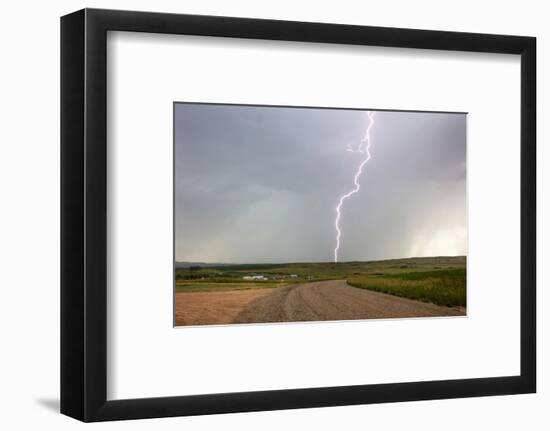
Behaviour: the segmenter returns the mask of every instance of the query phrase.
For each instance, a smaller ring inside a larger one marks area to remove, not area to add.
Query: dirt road
[[[196,294],[188,293],[178,294],[176,308],[181,311],[179,320],[183,325],[196,324],[251,323],[342,320],[385,318],[452,316],[465,315],[465,309],[444,307],[348,286],[344,279],[303,284],[285,287],[247,291]],[[197,301],[191,301],[188,295],[204,295],[200,298],[201,303],[195,304],[194,311],[195,318],[191,318],[184,305],[186,299],[189,306]],[[224,311],[224,302],[232,303],[229,310]],[[200,316],[200,307],[206,315]],[[241,298],[236,297],[240,294]]]
[[[257,299],[248,304],[236,317],[233,323],[300,321],[344,320],[381,318],[465,315],[464,310],[444,307],[353,287],[347,285],[344,280],[310,283],[275,289],[270,294]]]

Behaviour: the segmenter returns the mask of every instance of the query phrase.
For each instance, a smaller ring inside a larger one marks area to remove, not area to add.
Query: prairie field
[[[349,286],[448,307],[466,307],[466,256],[436,257],[382,260],[378,261],[332,263],[334,262],[271,264],[190,264],[176,269],[175,278],[175,293],[208,292],[224,292],[255,289],[269,289],[330,280],[345,280]]]

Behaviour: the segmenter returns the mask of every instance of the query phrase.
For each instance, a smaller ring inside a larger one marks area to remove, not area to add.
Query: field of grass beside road
[[[456,306],[466,307],[466,268],[462,269],[445,269],[430,271],[409,272],[392,274],[354,276],[347,279],[347,283],[352,286],[408,298],[425,302],[429,302],[439,305],[451,307]]]
[[[211,292],[213,291],[218,292],[222,291],[243,290],[280,287],[287,286],[287,283],[268,281],[262,281],[258,282],[252,281],[215,282],[201,281],[203,282],[191,281],[176,281],[176,292]]]

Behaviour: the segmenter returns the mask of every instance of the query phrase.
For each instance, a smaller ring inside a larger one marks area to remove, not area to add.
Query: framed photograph
[[[85,9],[61,18],[61,412],[84,422],[528,393],[536,391],[536,73],[536,40],[528,37],[205,16]]]

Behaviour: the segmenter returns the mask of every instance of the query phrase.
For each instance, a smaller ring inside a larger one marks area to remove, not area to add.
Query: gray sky
[[[335,209],[341,195],[353,189],[355,173],[365,154],[345,151],[347,144],[356,147],[364,135],[368,122],[366,111],[192,104],[175,104],[175,244],[177,261],[244,263],[332,261],[336,238]],[[453,114],[376,111],[371,132],[371,158],[359,180],[362,189],[346,201],[342,207],[340,261],[466,254],[467,241],[466,192],[466,114]]]

